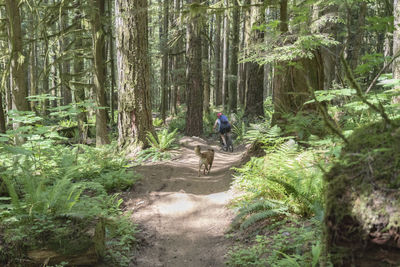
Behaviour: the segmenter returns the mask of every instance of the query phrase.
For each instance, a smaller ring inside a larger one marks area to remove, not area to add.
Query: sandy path
[[[146,245],[142,246],[131,266],[201,267],[210,266],[224,266],[224,257],[227,251],[227,240],[224,235],[233,217],[232,211],[228,210],[226,206],[232,197],[230,186],[232,175],[231,166],[239,166],[243,150],[230,153],[220,151],[218,147],[209,145],[199,138],[185,138],[180,141],[182,145],[179,151],[181,156],[174,160],[162,163],[150,164],[136,168],[135,171],[143,175],[143,179],[128,196],[127,209],[133,211],[132,220],[140,225]],[[199,144],[205,149],[212,147],[216,152],[213,166],[209,176],[198,176],[198,159],[193,150],[194,146]]]

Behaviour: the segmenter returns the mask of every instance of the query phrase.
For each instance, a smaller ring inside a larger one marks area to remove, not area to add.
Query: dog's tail
[[[194,150],[196,155],[199,156],[201,156],[201,149],[200,145],[197,145]]]

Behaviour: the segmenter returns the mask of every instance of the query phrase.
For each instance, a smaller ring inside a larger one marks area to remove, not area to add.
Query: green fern
[[[246,135],[246,127],[245,122],[242,121],[240,124],[234,124],[232,127],[233,134],[235,135],[235,141],[238,142],[244,140],[244,136]]]
[[[263,211],[253,214],[249,217],[241,224],[241,228],[242,230],[247,228],[252,225],[262,220],[273,217],[283,215],[288,215],[286,206],[281,208]]]
[[[169,133],[167,129],[163,129],[162,131],[157,133],[157,139],[152,133],[148,132],[147,135],[147,139],[151,146],[153,148],[159,151],[159,152],[163,152],[170,149],[174,148],[173,143],[175,141],[177,134],[177,129],[176,129]]]
[[[251,204],[240,209],[238,214],[235,218],[233,222],[233,226],[240,224],[240,227],[242,230],[247,228],[257,222],[271,217],[282,215],[287,215],[287,211],[288,209],[283,202],[274,200],[259,200]],[[244,221],[240,223],[241,219]]]
[[[9,195],[11,199],[11,203],[16,209],[20,209],[21,203],[15,188],[15,184],[10,181],[8,177],[4,176],[2,178],[4,182],[6,185]]]
[[[252,159],[242,168],[236,169],[239,175],[236,178],[236,183],[239,188],[247,190],[248,194],[243,198],[255,203],[259,200],[263,203],[266,200],[280,200],[288,208],[288,212],[290,212],[305,216],[315,215],[321,217],[322,212],[321,209],[323,201],[322,198],[322,173],[314,163],[315,158],[312,151],[302,151],[293,140],[289,140],[276,147],[273,151],[268,153],[264,158]],[[268,210],[272,208],[263,206],[261,204],[262,210]],[[250,215],[250,210],[256,210],[256,205],[246,212]],[[240,210],[245,212],[248,208]]]
[[[154,127],[159,127],[163,124],[163,120],[159,118],[155,118],[154,117],[153,122]]]
[[[173,149],[177,147],[174,143],[176,139],[177,133],[177,129],[169,133],[167,129],[157,132],[157,139],[152,133],[147,133],[147,139],[151,147],[140,152],[138,156],[138,161],[141,162],[145,161],[152,158],[152,161],[158,161],[165,160],[171,158],[171,154],[168,151]]]

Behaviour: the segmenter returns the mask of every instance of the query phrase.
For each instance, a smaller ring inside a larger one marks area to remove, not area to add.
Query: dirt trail
[[[132,219],[140,226],[145,244],[138,252],[136,258],[130,266],[141,266],[189,267],[224,266],[224,257],[227,251],[227,240],[224,235],[233,217],[233,213],[226,206],[232,197],[230,186],[232,178],[232,172],[229,168],[240,164],[243,148],[231,153],[221,151],[218,146],[208,144],[200,138],[190,138],[186,137],[180,140],[181,146],[179,150],[180,156],[173,160],[166,162],[149,164],[136,168],[135,171],[143,175],[143,179],[127,197],[127,209],[133,211]],[[209,175],[198,177],[198,159],[193,150],[196,145],[201,145],[203,150],[212,147],[216,152],[213,166]]]

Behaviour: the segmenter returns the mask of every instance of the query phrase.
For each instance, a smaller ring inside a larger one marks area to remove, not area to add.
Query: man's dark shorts
[[[231,126],[229,125],[225,127],[220,127],[219,133],[220,132],[222,134],[229,133],[231,130]]]

